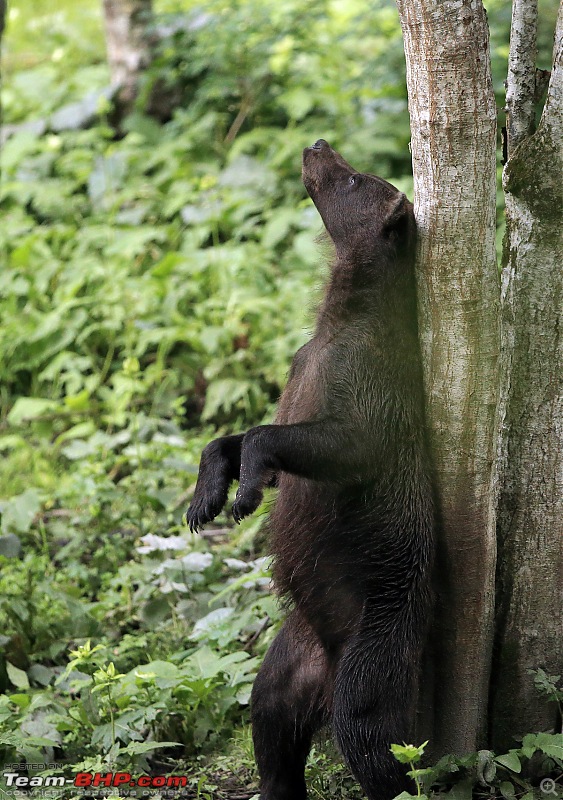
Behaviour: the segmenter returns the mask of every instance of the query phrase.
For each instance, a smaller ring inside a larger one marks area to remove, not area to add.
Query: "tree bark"
[[[103,4],[105,24],[107,53],[112,85],[121,87],[119,93],[119,99],[125,106],[130,105],[136,96],[139,76],[144,67],[150,62],[150,46],[147,31],[147,25],[152,13],[152,0],[104,0]]]
[[[2,84],[2,53],[1,48],[3,35],[5,26],[6,8],[6,0],[0,0],[0,87]],[[2,127],[3,119],[3,111],[2,104],[0,98],[0,128]]]
[[[1,44],[2,37],[4,30],[5,22],[6,8],[6,4],[5,0],[0,0],[0,42]]]
[[[499,286],[495,255],[495,171],[496,111],[491,78],[487,20],[480,0],[397,0],[404,38],[411,123],[416,216],[419,230],[418,279],[421,333],[427,401],[427,413],[437,482],[440,522],[434,617],[421,686],[421,700],[416,726],[417,741],[429,737],[433,758],[447,752],[464,753],[484,745],[486,735],[488,690],[494,623],[494,587],[496,552],[495,513],[496,400],[499,339],[498,308]]]
[[[506,87],[507,136],[510,141],[511,151],[533,130],[536,106],[535,99],[537,40],[537,23],[538,17],[537,0],[513,0],[508,71]]]
[[[497,641],[492,698],[492,745],[498,749],[512,744],[514,736],[531,731],[553,730],[557,723],[557,710],[538,699],[529,670],[542,667],[550,674],[560,674],[563,663],[563,379],[563,193],[561,179],[563,169],[563,6],[559,9],[552,70],[546,101],[537,131],[531,132],[535,109],[534,99],[535,55],[529,45],[535,35],[521,20],[535,17],[535,0],[515,0],[511,41],[511,64],[507,84],[508,125],[508,159],[503,176],[506,199],[507,228],[504,245],[502,288],[502,369],[501,404],[503,423],[500,457],[502,485],[499,501],[499,596]]]

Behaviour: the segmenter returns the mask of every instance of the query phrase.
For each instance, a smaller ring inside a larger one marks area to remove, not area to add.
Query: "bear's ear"
[[[408,224],[409,210],[410,203],[404,193],[398,193],[390,202],[386,209],[386,213],[383,224],[383,232],[388,235],[393,231],[398,230],[404,227]]]

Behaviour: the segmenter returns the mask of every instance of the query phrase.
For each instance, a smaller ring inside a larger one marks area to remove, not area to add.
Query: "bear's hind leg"
[[[414,790],[414,784],[406,775],[407,767],[396,760],[389,749],[392,743],[400,744],[408,738],[413,678],[413,660],[402,640],[399,620],[396,629],[391,628],[379,635],[368,628],[360,629],[349,643],[340,660],[335,680],[332,723],[336,740],[345,759],[369,800],[390,800],[405,790]]]
[[[261,800],[305,800],[307,795],[304,777],[304,770],[313,734],[327,721],[332,682],[330,665],[323,647],[314,632],[295,610],[289,617],[269,649],[255,681],[252,693],[251,706],[255,755],[261,780]]]

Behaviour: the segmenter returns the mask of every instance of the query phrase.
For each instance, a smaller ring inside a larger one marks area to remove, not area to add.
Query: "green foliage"
[[[105,767],[147,769],[146,754],[157,748],[178,748],[178,754],[189,756],[216,748],[244,715],[259,657],[274,633],[269,626],[278,618],[277,605],[267,590],[269,581],[263,559],[253,562],[213,555],[203,548],[195,549],[190,536],[160,537],[148,534],[138,544],[139,562],[125,562],[112,577],[108,573],[94,603],[71,603],[72,614],[65,614],[69,598],[58,587],[55,573],[30,589],[32,569],[5,559],[2,581],[12,591],[2,604],[2,629],[13,636],[4,636],[7,694],[0,695],[1,744],[24,758],[39,762],[58,748],[77,768],[88,770],[99,759]],[[90,630],[99,642],[93,646],[89,638],[66,655],[63,642],[84,640]],[[20,589],[15,580],[19,573],[28,580]],[[37,573],[47,566],[37,558]]]
[[[398,800],[407,800],[407,798],[416,797],[422,800],[428,800],[428,796],[422,792],[423,782],[423,777],[428,776],[429,770],[414,767],[421,759],[428,741],[419,746],[391,744],[391,751],[396,759],[403,764],[407,764],[411,767],[407,774],[415,781],[417,792],[416,796],[404,791],[398,796]]]
[[[205,398],[204,419],[261,418],[278,394],[292,352],[303,340],[303,309],[294,305],[296,289],[312,291],[313,229],[318,224],[297,196],[285,214],[286,230],[273,225],[273,207],[280,202],[282,178],[252,157],[231,157],[222,169],[217,162],[186,164],[189,140],[197,134],[186,122],[175,121],[162,130],[158,151],[134,130],[118,143],[109,141],[106,128],[42,139],[29,135],[11,139],[5,147],[5,182],[2,188],[9,229],[18,233],[3,243],[9,270],[3,272],[0,345],[5,355],[0,370],[0,378],[6,390],[4,414],[12,397],[22,397],[10,411],[12,424],[40,420],[72,422],[93,415],[121,428],[140,405],[170,417],[178,408],[176,401],[191,394],[197,410]],[[91,169],[87,181],[75,157],[79,148]],[[290,236],[297,248],[282,252],[280,244]],[[29,171],[23,180],[17,166],[24,157]],[[258,363],[263,373],[251,380]],[[265,331],[263,318],[271,320]],[[25,203],[32,213],[21,211]]]
[[[58,109],[65,103],[81,100],[86,93],[104,86],[110,81],[105,56],[100,4],[93,0],[82,0],[78,3],[62,0],[54,4],[45,0],[12,0],[8,5],[7,26],[2,45],[3,73],[9,77],[2,87],[2,103],[5,122],[18,122],[31,118],[42,117]]]
[[[524,736],[520,746],[498,755],[486,749],[460,758],[449,755],[441,759],[434,766],[423,769],[413,768],[421,759],[427,742],[419,747],[411,745],[392,745],[391,749],[398,761],[412,765],[409,774],[415,779],[418,794],[402,793],[396,800],[409,800],[416,797],[424,800],[445,795],[453,800],[471,800],[475,797],[495,797],[507,800],[535,800],[549,791],[557,797],[561,795],[560,779],[563,772],[563,734],[537,733]]]
[[[541,696],[552,702],[556,703],[558,708],[560,717],[563,718],[563,686],[560,675],[554,676],[549,676],[543,669],[539,669],[530,673],[534,676],[534,684],[536,689]]]
[[[205,12],[194,12],[195,30],[181,29],[161,44],[158,58],[147,76],[146,96],[154,84],[173,87],[199,118],[213,109],[217,113],[216,128],[229,144],[239,130],[253,134],[237,146],[250,154],[265,145],[267,139],[275,139],[274,164],[289,164],[296,156],[290,141],[275,140],[276,128],[295,129],[298,124],[306,142],[323,130],[327,138],[355,155],[355,163],[396,175],[409,172],[408,129],[402,43],[396,10],[387,2],[374,3],[370,14],[365,14],[365,4],[355,0],[344,4],[320,0],[305,4],[297,0],[275,5],[254,0],[238,0],[226,9],[222,0],[213,0],[205,4]]]

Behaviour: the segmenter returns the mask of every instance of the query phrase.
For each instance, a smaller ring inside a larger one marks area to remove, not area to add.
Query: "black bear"
[[[258,508],[266,485],[274,483],[280,488],[270,520],[276,589],[291,600],[292,610],[266,656],[254,684],[251,705],[255,752],[261,780],[261,800],[302,800],[307,797],[303,770],[315,730],[330,723],[340,750],[370,800],[389,800],[410,785],[404,769],[390,753],[390,743],[403,741],[409,734],[414,689],[429,600],[429,575],[433,551],[433,492],[425,439],[421,361],[417,335],[414,254],[416,230],[411,202],[386,180],[356,171],[322,139],[303,151],[303,180],[334,245],[335,257],[313,338],[296,353],[274,425],[255,426],[245,434],[224,437],[211,442],[203,451],[197,484],[187,516],[192,531],[214,518],[223,509],[231,481],[240,480],[232,515],[238,521]]]

